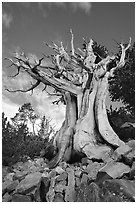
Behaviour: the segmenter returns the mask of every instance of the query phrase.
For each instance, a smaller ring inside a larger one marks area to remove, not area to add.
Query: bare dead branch
[[[49,93],[46,89],[46,93],[47,92],[49,96],[62,96],[62,94],[60,93]]]
[[[83,51],[79,48],[77,49],[83,54],[79,56],[82,58],[80,59],[83,59],[85,55],[85,52]],[[82,55],[83,55],[83,56],[82,57]]]
[[[110,72],[110,76],[113,76],[114,71],[118,68],[120,68],[124,66],[125,64],[125,58],[126,52],[129,48],[131,45],[131,37],[130,37],[128,45],[125,47],[122,42],[120,45],[121,47],[121,54],[120,61],[118,62],[116,67],[112,68]]]
[[[26,65],[28,66],[24,68],[28,68],[27,67],[31,68],[31,66],[30,66],[28,58],[25,60],[22,59],[22,58],[14,56],[14,57],[20,64],[23,63],[22,66],[25,65]]]
[[[81,88],[76,86],[71,83],[69,83],[62,79],[58,79],[54,77],[49,76],[49,75],[41,70],[38,70],[38,74],[33,73],[31,70],[26,70],[27,73],[33,78],[40,81],[45,84],[51,86],[60,92],[63,90],[66,91],[70,92],[76,95],[80,92],[82,91]]]
[[[40,66],[44,58],[43,56],[40,60],[39,58],[39,61],[37,65],[35,66]]]
[[[74,43],[74,37],[72,29],[70,29],[71,37],[71,48],[72,56],[75,56]]]
[[[87,45],[88,43],[85,39],[84,37],[82,38],[85,44]]]
[[[42,92],[46,90],[47,86],[47,84],[45,84],[44,89],[43,87]]]
[[[50,48],[52,48],[57,54],[59,52],[58,47],[59,46],[55,47],[57,46],[52,46],[45,42],[43,43]]]

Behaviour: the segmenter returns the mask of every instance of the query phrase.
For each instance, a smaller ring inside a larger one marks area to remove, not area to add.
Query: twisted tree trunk
[[[105,53],[106,57],[102,59],[97,63],[95,63],[96,57],[97,57],[94,52],[94,43],[92,39],[87,43],[86,41],[84,50],[78,49],[81,51],[82,55],[75,53],[73,41],[73,34],[71,30],[72,39],[71,40],[71,55],[66,51],[61,41],[61,47],[53,43],[54,46],[48,46],[55,50],[56,54],[50,56],[55,67],[44,66],[41,63],[44,58],[40,59],[33,64],[29,62],[29,58],[23,53],[15,55],[16,62],[11,59],[9,59],[13,65],[17,67],[18,73],[12,77],[16,77],[20,72],[21,68],[27,72],[33,79],[37,80],[35,84],[30,88],[26,90],[9,91],[14,92],[18,91],[25,92],[32,90],[37,87],[42,82],[45,86],[43,90],[47,91],[46,87],[51,86],[56,91],[51,95],[57,95],[62,97],[59,99],[64,101],[66,105],[66,112],[65,119],[60,129],[54,139],[54,144],[56,152],[55,158],[49,162],[49,167],[52,168],[57,165],[61,160],[69,161],[74,152],[85,154],[88,158],[103,159],[105,155],[110,153],[115,148],[125,144],[120,140],[117,134],[113,130],[108,121],[105,103],[108,90],[108,81],[109,77],[112,77],[115,69],[124,66],[125,62],[125,53],[131,43],[131,38],[129,43],[126,47],[122,44],[120,44],[121,52],[119,59],[115,55],[111,56]],[[111,61],[115,61],[116,67],[110,67]],[[46,70],[42,72],[41,67]]]
[[[90,82],[81,95],[76,97],[68,93],[65,93],[66,109],[66,115],[65,120],[61,128],[57,134],[54,140],[54,146],[58,149],[58,153],[56,157],[49,163],[49,167],[53,167],[57,165],[57,163],[63,160],[69,161],[71,155],[73,151],[81,153],[81,152],[85,154],[88,158],[103,159],[104,155],[110,153],[112,146],[117,147],[124,144],[124,142],[120,140],[116,133],[113,130],[108,121],[105,103],[106,98],[108,89],[108,81],[109,73],[107,72],[101,79],[97,80],[94,76]],[[78,109],[79,106],[79,111]]]

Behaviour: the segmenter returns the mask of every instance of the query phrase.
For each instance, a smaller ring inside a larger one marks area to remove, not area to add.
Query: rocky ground
[[[61,202],[134,202],[135,200],[135,141],[133,140],[128,142],[125,146],[118,148],[115,151],[112,155],[104,155],[104,159],[100,161],[94,160],[90,160],[86,158],[82,158],[81,163],[68,164],[64,162],[60,163],[56,168],[52,169],[47,168],[47,160],[42,158],[36,158],[33,160],[29,159],[25,162],[19,162],[15,164],[12,168],[3,167],[2,190],[2,201],[5,202]]]

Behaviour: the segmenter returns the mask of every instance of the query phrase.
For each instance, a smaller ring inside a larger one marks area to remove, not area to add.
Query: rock
[[[15,168],[13,169],[22,170],[23,166],[23,162],[20,162],[16,163],[13,167]]]
[[[80,183],[80,178],[76,177],[75,178],[75,186],[78,187],[79,186],[81,182]]]
[[[14,181],[6,180],[6,181],[2,183],[2,195],[4,195],[7,191],[7,187],[11,185]]]
[[[112,152],[114,151],[109,151],[111,152],[104,152],[104,155],[103,153],[101,158],[104,163],[108,163],[113,160],[112,156]]]
[[[7,187],[7,192],[9,193],[15,190],[19,183],[19,182],[20,181],[16,180],[14,181],[9,185]]]
[[[102,160],[102,156],[107,153],[107,154],[111,152],[111,148],[107,145],[96,146],[92,145],[86,145],[85,147],[84,145],[83,151],[84,151],[88,158],[88,159],[97,160]],[[124,141],[123,143],[122,141],[118,139],[117,144],[118,147],[122,142],[123,145]]]
[[[55,196],[55,192],[53,188],[51,191],[50,189],[46,195],[46,201],[49,202],[53,202]]]
[[[13,176],[14,178],[15,173],[8,173],[5,178],[5,180],[13,181]]]
[[[4,180],[4,179],[9,172],[8,169],[8,167],[2,166],[2,180]]]
[[[91,202],[100,202],[100,196],[99,198],[100,190],[100,189],[98,185],[93,182],[89,185],[89,188],[91,193],[90,197],[91,196],[90,200],[91,198]]]
[[[35,201],[36,202],[41,202],[40,193],[40,192],[39,188],[34,188],[31,192],[27,193],[27,196],[30,196],[33,202]]]
[[[49,190],[50,184],[50,179],[47,177],[42,177],[41,180],[40,187],[39,191],[40,189],[40,197],[42,202],[46,202],[46,195]]]
[[[2,199],[2,202],[10,202],[12,198],[13,197],[8,194],[10,193],[5,193],[5,194]]]
[[[133,202],[135,199],[135,182],[133,181],[121,179],[118,180],[118,179],[113,182],[115,182],[119,184],[120,185],[120,189],[126,197],[132,200]]]
[[[36,165],[35,164],[35,162],[31,160],[29,160],[24,163],[23,164],[23,170],[29,170],[31,167],[32,166]]]
[[[49,178],[51,178],[56,177],[56,171],[53,169],[49,174]]]
[[[88,163],[88,158],[86,157],[82,158],[81,161],[82,165],[87,165]]]
[[[65,171],[59,166],[58,165],[55,169],[55,171],[59,174],[63,173]]]
[[[93,163],[92,159],[87,159],[87,164],[92,164]]]
[[[69,165],[70,164],[68,164],[64,161],[60,163],[60,167],[65,170]]]
[[[54,190],[54,191],[59,193],[63,193],[63,192],[66,188],[66,186],[59,183],[55,185]]]
[[[56,193],[54,198],[53,201],[54,202],[64,202],[63,195],[60,193]]]
[[[57,175],[56,181],[61,181],[66,180],[68,176],[67,172],[65,172],[61,173],[58,177]]]
[[[36,188],[33,195],[33,203],[34,201],[37,202],[42,202],[43,200],[41,199],[40,190],[39,188]],[[46,201],[46,197],[44,200],[45,201]]]
[[[127,145],[123,145],[119,147],[114,151],[112,158],[116,161],[118,161],[122,158],[120,157],[132,151],[132,148]]]
[[[123,174],[131,172],[130,171],[130,167],[122,163],[118,162],[110,162],[108,163],[99,170],[99,172],[106,172],[110,177],[115,178],[120,178]]]
[[[103,182],[103,186],[106,190],[107,194],[109,193],[107,192],[111,192],[111,194],[119,195],[121,197],[125,199],[123,200],[131,201],[131,202],[135,201],[135,183],[133,181],[122,179],[114,179],[110,180],[107,180]]]
[[[46,171],[47,172],[51,171],[50,170],[47,166],[45,167],[44,168],[44,173]]]
[[[131,169],[129,173],[130,179],[135,179],[135,162],[133,162]]]
[[[30,167],[28,172],[30,173],[39,172],[40,172],[40,167],[33,165],[31,166]]]
[[[26,176],[25,179],[22,180],[17,187],[16,190],[17,193],[26,194],[33,190],[36,186],[37,187],[40,182],[41,178],[41,173],[37,172],[33,173],[32,173]]]
[[[123,145],[119,147],[114,151],[119,155],[123,155],[130,152],[132,149],[129,145]]]
[[[24,170],[25,171],[20,171],[16,172],[14,176],[14,180],[18,179],[20,181],[25,178],[25,177],[28,173],[28,171]]]
[[[67,167],[68,179],[68,186],[66,187],[65,196],[65,201],[68,202],[74,202],[75,200],[75,180],[74,169],[68,168]]]
[[[41,166],[44,164],[44,159],[43,158],[39,158],[35,161],[36,165]]]
[[[131,146],[132,150],[135,150],[135,140],[131,140],[126,143],[130,148]]]
[[[81,183],[87,183],[88,177],[88,175],[84,173],[83,174],[81,179]]]
[[[103,182],[104,181],[110,179],[112,179],[112,177],[111,177],[105,172],[98,172],[96,180],[94,182],[98,185],[102,184]]]
[[[97,175],[98,172],[101,167],[101,164],[97,162],[96,162],[89,164],[85,170],[88,174],[88,178],[94,180],[96,179]]]
[[[15,193],[12,197],[12,202],[31,202],[31,197],[26,195],[16,194]]]
[[[100,202],[100,196],[99,198],[100,189],[95,183],[91,183],[89,186],[87,183],[81,183],[81,184],[76,190],[76,198],[75,202]]]
[[[54,185],[55,187],[55,177],[51,177],[50,185],[49,190],[46,195],[46,201],[49,202],[53,202],[53,200],[55,196]]]
[[[125,163],[129,165],[133,165],[132,164],[135,158],[135,151],[133,150],[134,151],[127,153],[129,154],[126,154],[123,156],[124,160]]]
[[[83,165],[82,168],[84,170],[88,167],[85,165]]]
[[[75,176],[78,177],[80,177],[82,172],[81,170],[76,170],[75,172]]]
[[[42,174],[42,177],[48,177],[49,175],[50,174],[46,171],[45,170]]]
[[[105,196],[103,202],[125,202],[124,198],[120,197],[122,196],[117,195],[114,193],[112,194],[108,194],[110,195]]]

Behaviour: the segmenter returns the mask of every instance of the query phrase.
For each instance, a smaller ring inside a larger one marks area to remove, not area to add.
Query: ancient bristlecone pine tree
[[[49,167],[53,167],[63,160],[68,161],[74,152],[80,153],[84,153],[88,158],[103,159],[105,155],[113,151],[113,148],[115,148],[125,144],[120,140],[117,134],[113,130],[108,121],[105,103],[105,100],[108,93],[108,82],[109,78],[113,77],[114,70],[124,66],[125,62],[125,56],[126,50],[131,46],[131,38],[128,45],[120,44],[120,56],[115,55],[111,56],[106,52],[106,56],[97,61],[96,59],[98,54],[94,50],[94,42],[91,38],[88,43],[84,40],[83,49],[79,49],[80,54],[76,52],[74,46],[74,37],[71,29],[71,51],[69,52],[65,49],[61,41],[60,47],[53,42],[53,46],[46,44],[55,51],[55,55],[46,56],[32,63],[29,58],[23,53],[16,53],[12,59],[8,58],[15,67],[17,67],[18,73],[12,77],[17,76],[22,69],[37,81],[32,87],[26,90],[15,90],[13,91],[6,89],[11,92],[19,91],[24,92],[30,91],[37,87],[41,83],[45,84],[44,92],[50,86],[55,89],[52,95],[57,95],[62,102],[66,105],[66,112],[65,119],[60,129],[57,133],[54,139],[54,145],[57,153],[54,159],[49,163]],[[49,57],[52,61],[51,66],[44,66],[43,61],[45,57]]]

